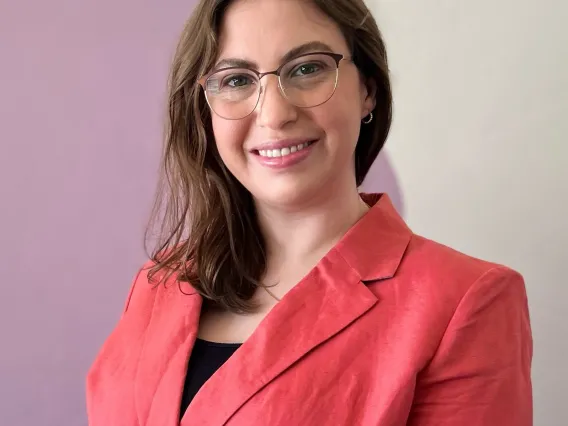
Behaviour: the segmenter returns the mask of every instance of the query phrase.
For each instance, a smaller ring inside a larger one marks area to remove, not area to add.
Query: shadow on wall
[[[388,155],[384,149],[378,157],[371,168],[365,180],[360,188],[360,192],[368,192],[377,193],[382,192],[387,193],[390,197],[399,214],[404,217],[405,214],[404,207],[403,195],[394,170],[389,160]]]

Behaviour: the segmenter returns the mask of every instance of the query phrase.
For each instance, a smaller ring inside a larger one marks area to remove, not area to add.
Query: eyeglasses
[[[213,112],[224,119],[233,120],[243,119],[251,114],[257,108],[263,88],[260,81],[265,75],[276,75],[278,79],[278,86],[283,96],[292,104],[301,108],[309,108],[321,105],[329,100],[335,92],[338,83],[339,65],[342,60],[352,60],[341,54],[326,52],[316,52],[299,56],[281,65],[277,70],[263,73],[251,69],[232,67],[218,70],[200,79],[199,84],[203,87],[208,104]]]

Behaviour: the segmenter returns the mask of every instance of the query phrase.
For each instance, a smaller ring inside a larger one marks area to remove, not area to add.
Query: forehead
[[[325,43],[338,53],[349,54],[347,44],[337,24],[309,0],[235,0],[228,7],[223,17],[220,30],[218,60],[229,58],[238,58],[259,64],[260,68],[267,69],[280,66],[280,59],[293,48],[303,44],[315,41]]]

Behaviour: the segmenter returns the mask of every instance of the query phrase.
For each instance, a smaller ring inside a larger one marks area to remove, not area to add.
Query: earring
[[[370,124],[373,120],[374,117],[372,111],[370,114],[369,112],[368,119],[366,116],[366,118],[362,120],[363,124],[368,125],[366,124]]]

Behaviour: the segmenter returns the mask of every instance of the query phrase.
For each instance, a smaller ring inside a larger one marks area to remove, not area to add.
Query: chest
[[[364,314],[326,338],[320,332],[341,318],[341,311],[329,319],[324,311],[308,325],[302,321],[302,326],[289,328],[295,323],[299,325],[303,316],[301,312],[294,312],[288,322],[261,324],[260,328],[217,370],[189,406],[182,420],[181,426],[216,424],[208,423],[203,414],[232,405],[232,413],[222,417],[228,426],[275,425],[294,425],[315,426],[324,423],[341,426],[362,425],[405,425],[411,408],[417,374],[424,362],[420,339],[408,340],[401,335],[399,326],[405,327],[404,323],[387,321],[393,312],[384,304],[381,308]],[[217,326],[227,319],[228,331],[205,335],[234,341],[235,325],[243,323],[230,316],[223,319],[218,316],[211,316],[211,324]],[[204,315],[205,324],[210,323]],[[259,321],[261,317],[250,317]],[[251,320],[252,328],[257,324]]]
[[[254,313],[244,314],[240,314],[220,309],[202,308],[198,326],[198,337],[203,340],[211,342],[228,343],[241,343],[249,339],[252,334],[260,325],[276,304],[276,300],[262,300],[259,304],[259,308]]]

